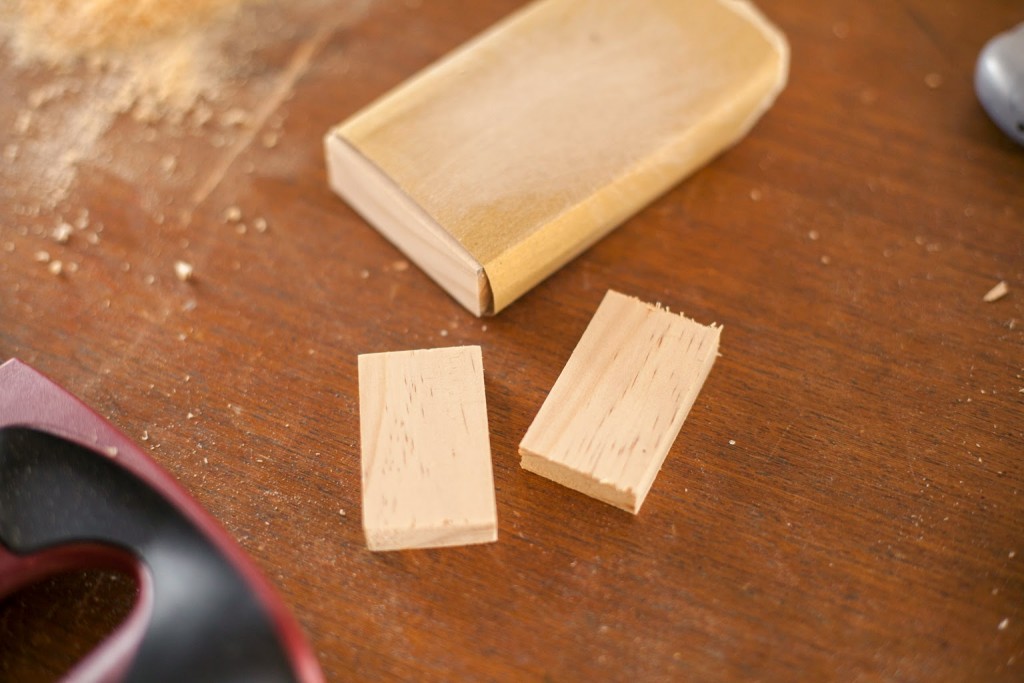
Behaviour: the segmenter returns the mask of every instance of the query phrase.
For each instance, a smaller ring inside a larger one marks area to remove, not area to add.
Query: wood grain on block
[[[539,0],[516,13],[404,83],[328,133],[325,143],[330,184],[338,193],[468,309],[477,314],[497,312],[684,177],[743,136],[775,100],[788,76],[788,42],[746,0]]]
[[[721,326],[705,326],[667,310],[609,290],[520,445],[521,467],[571,488],[637,514],[717,356]]]
[[[480,346],[461,347],[359,355],[360,422],[362,466],[363,524],[368,547],[374,551],[459,545],[494,541],[497,537],[497,521]]]

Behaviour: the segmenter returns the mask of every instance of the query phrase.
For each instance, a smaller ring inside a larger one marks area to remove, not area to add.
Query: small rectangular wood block
[[[522,468],[636,514],[640,508],[717,356],[721,326],[704,326],[682,316],[609,290],[521,443],[519,448]]]
[[[457,300],[475,314],[496,313],[696,169],[742,138],[774,101],[788,78],[789,51],[785,37],[747,0],[541,0],[528,5],[410,79],[329,132],[324,142],[330,186]]]
[[[359,376],[363,525],[369,550],[390,550],[460,545],[496,541],[497,520],[480,346],[461,347],[359,355]]]

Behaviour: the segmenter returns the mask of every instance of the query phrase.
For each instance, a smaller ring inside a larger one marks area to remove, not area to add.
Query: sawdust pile
[[[0,24],[16,63],[23,66],[38,63],[67,70],[85,67],[91,72],[115,75],[120,86],[108,101],[109,107],[119,113],[129,111],[139,120],[153,120],[167,116],[178,119],[201,99],[215,99],[223,65],[213,47],[218,28],[229,22],[246,0],[11,0],[0,4]]]
[[[198,133],[204,130],[249,64],[253,51],[259,49],[262,34],[254,29],[260,15],[242,9],[270,7],[259,0],[0,0],[0,60],[13,67],[0,72],[0,82],[20,111],[3,136],[3,155],[9,163],[0,167],[0,188],[22,188],[22,196],[11,196],[11,190],[0,189],[0,198],[24,204],[18,212],[31,216],[65,201],[76,181],[82,163],[99,164],[118,177],[135,177],[134,163],[144,172],[147,162],[136,153],[114,155],[102,140],[124,114],[143,127],[158,123],[162,130]]]
[[[62,64],[80,57],[130,49],[140,44],[175,37],[193,26],[206,23],[217,15],[235,9],[241,0],[14,0],[13,15],[20,18],[21,27],[15,36],[15,50],[23,58],[42,59],[52,64]]]

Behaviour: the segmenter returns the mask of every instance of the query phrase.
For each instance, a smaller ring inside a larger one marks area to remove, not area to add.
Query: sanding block
[[[789,49],[785,37],[746,0],[540,0],[523,8],[389,92],[330,131],[325,141],[330,186],[468,310],[480,316],[501,310],[670,187],[744,136],[773,102],[788,80]]]

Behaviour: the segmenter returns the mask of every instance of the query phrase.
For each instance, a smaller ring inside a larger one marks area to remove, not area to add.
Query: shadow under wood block
[[[684,317],[609,290],[520,445],[521,467],[615,506],[637,514],[717,356],[721,327],[701,325]]]
[[[496,541],[497,519],[480,346],[461,347],[359,355],[360,424],[362,463],[363,525],[369,550],[389,550],[449,546]]]
[[[528,5],[409,80],[329,132],[325,141],[330,186],[469,311],[479,316],[501,310],[665,191],[744,136],[774,101],[788,79],[789,50],[785,37],[745,0],[542,0]]]

